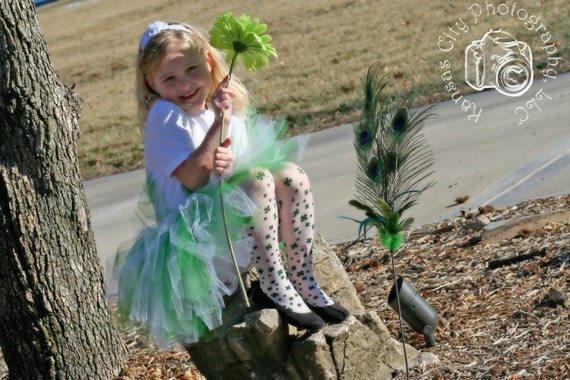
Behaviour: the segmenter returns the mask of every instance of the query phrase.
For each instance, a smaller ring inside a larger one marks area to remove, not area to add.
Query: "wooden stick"
[[[504,266],[513,264],[540,256],[546,256],[546,247],[544,247],[538,251],[534,251],[527,254],[523,254],[502,259],[492,260],[488,261],[487,264],[489,269],[495,269]]]

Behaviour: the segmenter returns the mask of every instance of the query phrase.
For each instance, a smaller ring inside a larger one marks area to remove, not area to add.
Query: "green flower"
[[[210,32],[210,43],[213,47],[227,51],[227,59],[230,64],[230,72],[232,71],[238,56],[242,59],[245,66],[248,70],[256,70],[269,63],[269,56],[277,57],[276,49],[269,42],[273,39],[268,35],[262,35],[267,29],[266,23],[260,23],[258,18],[251,20],[249,15],[244,14],[238,18],[230,12],[226,12],[216,18],[213,29]]]

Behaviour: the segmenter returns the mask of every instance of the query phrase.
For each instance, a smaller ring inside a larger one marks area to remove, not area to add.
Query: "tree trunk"
[[[61,83],[53,69],[39,25],[37,14],[32,0],[0,0],[0,345],[12,379],[109,379],[118,374],[125,361],[126,349],[116,328],[114,318],[105,304],[103,272],[97,254],[81,177],[79,171],[76,142],[79,133],[78,120],[82,100],[74,92]]]

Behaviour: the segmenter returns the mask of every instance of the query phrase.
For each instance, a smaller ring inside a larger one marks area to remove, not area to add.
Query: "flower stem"
[[[221,209],[223,222],[225,230],[226,238],[230,252],[236,274],[238,278],[239,286],[245,303],[247,307],[250,307],[249,299],[248,299],[247,295],[241,274],[237,261],[231,240],[225,209],[225,204],[223,196],[223,191],[222,186],[223,180],[220,180],[219,191],[220,195]]]
[[[219,141],[219,145],[223,145],[222,144],[225,139],[225,122],[223,114],[221,116],[221,128]],[[228,75],[231,80],[231,76],[236,62],[237,54],[238,56],[237,52],[232,59],[230,65]],[[228,87],[229,83],[229,79],[224,86]]]
[[[404,357],[406,374],[406,379],[409,380],[409,365],[407,356],[405,339],[403,327],[402,312],[398,287],[395,266],[395,252],[392,248],[390,251],[392,267],[392,271],[394,287],[396,296],[398,312],[399,324],[399,331],[402,341],[402,345]]]
[[[236,53],[233,57],[230,64],[229,71],[228,75],[231,77],[236,61],[238,54]]]
[[[219,190],[222,216],[225,232],[227,242],[230,252],[236,274],[238,278],[239,286],[245,303],[247,307],[250,307],[249,299],[248,299],[243,281],[240,270],[238,265],[230,235],[229,230],[225,208],[225,204],[223,194],[223,179],[220,177]],[[225,139],[225,120],[223,112],[221,118],[221,122],[220,139],[219,143],[221,146]],[[235,54],[231,62],[229,72],[230,78],[236,61],[237,54]],[[226,87],[229,83],[229,79],[226,83]]]

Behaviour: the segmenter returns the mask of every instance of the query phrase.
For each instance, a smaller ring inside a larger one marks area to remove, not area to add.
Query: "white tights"
[[[334,303],[320,288],[313,277],[312,262],[312,247],[314,231],[314,209],[312,193],[307,175],[301,168],[294,164],[288,164],[285,170],[272,173],[264,169],[254,170],[250,179],[241,185],[259,209],[249,234],[254,237],[253,262],[259,272],[261,289],[276,303],[294,312],[306,313],[311,310],[306,306],[324,306]],[[284,244],[287,265],[285,269],[281,259],[279,241]]]

